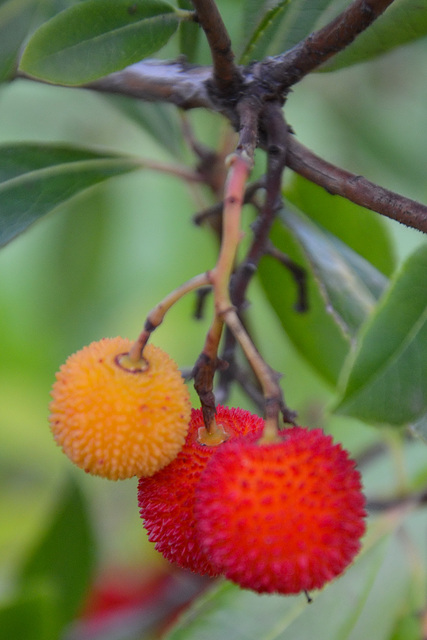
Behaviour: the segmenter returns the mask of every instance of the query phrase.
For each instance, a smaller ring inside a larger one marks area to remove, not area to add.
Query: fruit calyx
[[[116,356],[114,360],[118,367],[130,373],[138,374],[147,371],[149,367],[149,362],[145,358],[141,358],[135,362],[132,358],[131,360],[129,353],[125,352]]]

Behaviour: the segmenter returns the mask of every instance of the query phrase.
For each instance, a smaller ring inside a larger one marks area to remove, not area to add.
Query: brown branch
[[[184,109],[203,108],[222,113],[237,128],[241,130],[242,103],[251,104],[256,112],[266,100],[279,100],[283,91],[348,44],[391,4],[392,0],[355,0],[344,12],[324,28],[313,34],[284,54],[247,68],[245,97],[236,104],[238,92],[231,99],[218,100],[208,88],[212,83],[212,67],[190,66],[180,61],[145,60],[79,88],[127,96],[146,101],[157,101],[170,103]],[[298,143],[295,139],[291,139],[287,162],[292,169],[331,192],[423,232],[427,232],[427,207],[414,201],[377,186],[360,176],[356,176],[325,162]],[[224,76],[218,71],[219,57],[214,75],[220,73],[226,85],[236,68],[232,61],[227,63],[228,56],[225,35],[222,31],[218,43],[223,41],[224,47],[221,60],[226,71]],[[213,0],[196,0],[197,9],[203,13]],[[265,130],[261,130],[261,147],[266,148]],[[215,18],[205,16],[207,28]],[[19,72],[16,77],[34,80]]]
[[[172,104],[183,109],[204,108],[221,112],[220,106],[214,104],[209,96],[207,85],[207,81],[212,78],[212,67],[204,66],[190,66],[180,61],[169,61],[150,59],[146,59],[122,70],[111,74],[87,84],[70,88],[88,89],[105,93],[117,94],[134,98],[149,102],[164,102]],[[25,79],[39,82],[43,82],[18,71],[17,78]]]
[[[281,205],[281,193],[282,175],[286,162],[287,146],[289,135],[280,104],[271,102],[266,105],[262,114],[262,125],[265,129],[267,156],[267,171],[264,179],[266,192],[264,204],[260,215],[255,224],[254,239],[246,257],[236,274],[233,281],[232,301],[238,310],[244,303],[247,287],[252,276],[256,270],[260,259],[265,253],[267,249],[269,233],[277,212]]]
[[[339,195],[357,204],[427,234],[427,206],[376,185],[365,178],[335,166],[317,156],[292,137],[290,137],[286,163],[292,170],[325,189],[333,195]]]
[[[196,295],[195,306],[193,315],[194,319],[198,320],[202,320],[204,317],[205,305],[207,298],[212,292],[212,286],[205,286],[207,287],[202,287],[196,291]]]
[[[221,405],[227,405],[230,393],[230,386],[232,382],[236,383],[240,386],[242,390],[251,400],[257,408],[259,413],[263,412],[265,404],[263,395],[259,383],[251,369],[243,369],[243,367],[239,366],[233,357],[232,362],[228,364],[227,368],[221,371],[220,381],[215,389],[215,395],[217,403]],[[228,330],[232,336],[230,330]]]
[[[197,213],[193,217],[193,221],[195,225],[200,226],[208,219],[221,216],[223,212],[224,205],[223,200]],[[243,201],[244,205],[253,202],[256,192],[265,187],[265,178],[263,177],[255,181],[248,186],[245,192]]]
[[[223,113],[237,129],[239,125],[235,109],[242,87],[242,75],[245,75],[245,95],[256,95],[261,99],[279,99],[288,88],[349,44],[379,16],[394,0],[356,0],[334,20],[323,28],[312,34],[285,53],[244,69],[235,65],[230,39],[214,0],[193,0],[198,20],[205,32],[213,56],[213,66],[191,66],[181,61],[167,61],[146,59],[95,81],[75,88],[85,88],[108,93],[114,93],[149,101],[157,101],[171,103],[183,109],[204,108]],[[42,82],[19,71],[15,77]],[[219,95],[212,91],[212,84],[216,85]]]
[[[229,294],[231,277],[241,236],[241,213],[246,185],[253,163],[253,155],[256,145],[258,115],[257,111],[248,110],[245,117],[241,119],[241,129],[239,133],[239,140],[236,150],[228,160],[228,173],[224,189],[221,247],[215,267],[209,273],[214,296],[215,316],[207,334],[203,350],[197,361],[193,372],[195,388],[200,398],[206,431],[212,436],[219,431],[215,419],[215,398],[213,392],[213,381],[216,370],[222,364],[217,354],[224,324],[232,310]]]
[[[321,65],[334,55],[345,48],[354,41],[356,37],[374,22],[387,8],[395,0],[354,0],[342,13],[320,30],[311,34],[288,51],[281,55],[261,63],[261,77],[265,74],[269,79],[281,86],[284,91],[302,79],[306,75]]]
[[[241,80],[240,73],[237,66],[234,63],[234,56],[229,35],[216,4],[214,0],[191,0],[196,10],[197,20],[205,33],[211,52],[213,63],[213,79],[218,89],[221,94],[235,94]]]
[[[212,149],[203,143],[197,138],[186,113],[182,111],[180,112],[181,120],[181,127],[184,140],[187,146],[202,164],[213,163],[216,161],[217,152]]]
[[[368,511],[386,511],[401,507],[424,507],[427,503],[427,488],[415,493],[410,493],[405,495],[387,498],[378,498],[380,499],[371,498],[367,500],[367,507]]]
[[[287,143],[289,136],[280,103],[276,102],[267,102],[261,114],[261,126],[264,130],[267,153],[267,172],[264,179],[266,192],[264,204],[254,230],[254,239],[245,259],[239,267],[233,277],[231,291],[231,301],[239,313],[245,304],[246,290],[262,256],[266,253],[269,243],[269,235],[272,224],[281,205],[281,195],[282,175],[286,163]],[[293,422],[295,414],[286,407],[282,393],[275,378],[275,372],[270,371],[271,386],[274,390],[271,395],[267,394],[265,408],[267,418],[277,422],[277,414],[280,409],[286,422]],[[235,325],[231,326],[229,321],[222,358],[234,366],[234,353],[238,339],[237,323],[242,321],[236,313],[233,319]],[[220,383],[223,387],[231,382],[231,377],[226,370],[220,377]]]

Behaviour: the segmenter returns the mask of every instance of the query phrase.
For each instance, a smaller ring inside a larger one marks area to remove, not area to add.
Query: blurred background
[[[52,507],[68,474],[72,474],[86,496],[96,541],[96,555],[98,568],[143,566],[148,575],[166,567],[147,539],[139,517],[136,499],[136,480],[113,483],[77,472],[54,443],[47,424],[49,393],[57,369],[70,353],[101,337],[120,335],[136,338],[150,309],[170,291],[189,278],[212,267],[216,259],[216,238],[190,221],[197,207],[190,191],[176,179],[148,171],[141,171],[97,186],[46,217],[0,251],[0,598],[13,591],[15,570],[42,534]],[[300,141],[327,160],[409,197],[427,202],[425,135],[427,124],[426,41],[421,41],[372,62],[338,72],[312,75],[293,88],[285,111]],[[94,145],[160,160],[171,160],[168,152],[133,119],[126,117],[116,102],[87,91],[45,86],[23,80],[0,87],[0,143],[24,140]],[[288,405],[299,412],[301,423],[325,426],[356,453],[377,436],[369,427],[344,418],[330,418],[326,411],[331,392],[288,342],[255,281],[250,288],[251,313],[258,343],[270,365],[284,373],[283,384]],[[209,305],[205,320],[196,321],[193,316],[195,299],[190,295],[175,307],[153,337],[154,342],[169,352],[183,369],[192,367],[200,351],[209,322]],[[224,125],[216,115],[194,112],[188,116],[202,142],[215,148]],[[421,234],[387,221],[399,261],[423,239]],[[252,409],[251,402],[235,390],[229,402]],[[262,153],[258,153],[259,166],[265,161]],[[249,225],[251,212],[244,214]]]

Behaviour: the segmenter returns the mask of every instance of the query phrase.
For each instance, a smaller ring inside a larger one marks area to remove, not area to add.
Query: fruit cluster
[[[183,449],[172,463],[153,476],[139,479],[138,494],[140,513],[151,540],[166,558],[184,568],[212,576],[223,575],[243,587],[259,592],[291,594],[319,588],[343,572],[359,551],[361,538],[365,530],[364,498],[359,474],[345,450],[319,429],[310,430],[300,427],[292,427],[282,431],[277,442],[264,444],[260,440],[263,429],[263,421],[244,410],[217,407],[217,422],[229,437],[221,445],[205,445],[199,435],[204,425],[201,410],[193,410],[189,432]]]
[[[167,559],[183,568],[214,577],[222,575],[243,587],[262,593],[292,594],[320,588],[345,570],[359,551],[365,528],[365,505],[360,476],[347,452],[320,429],[290,427],[280,432],[274,441],[263,441],[264,420],[241,409],[217,407],[215,438],[206,431],[201,410],[191,410],[187,390],[174,362],[158,348],[148,345],[144,350],[144,359],[135,364],[128,357],[130,342],[117,338],[93,343],[70,357],[60,370],[53,388],[50,422],[54,437],[74,463],[89,472],[113,479],[138,476],[138,504],[149,538]]]

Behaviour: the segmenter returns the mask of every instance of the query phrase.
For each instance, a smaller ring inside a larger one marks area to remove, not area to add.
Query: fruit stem
[[[246,183],[252,167],[252,160],[245,149],[238,149],[227,160],[229,168],[225,188],[223,211],[222,236],[220,251],[216,265],[209,273],[210,282],[214,290],[215,316],[206,337],[204,348],[197,361],[193,371],[194,375],[194,386],[199,396],[206,430],[212,438],[215,434],[221,438],[215,418],[216,410],[213,389],[213,379],[219,363],[218,356],[218,350],[224,323],[224,317],[228,310],[233,308],[229,290],[230,278],[233,271],[237,250],[241,237],[241,214],[244,198]]]
[[[196,373],[195,378],[199,377],[203,382],[204,387],[195,379],[195,386],[201,399],[206,428],[209,433],[215,430],[215,402],[212,390],[214,373],[219,363],[217,353],[224,321],[230,329],[241,346],[248,360],[259,380],[264,394],[266,424],[263,439],[273,441],[278,439],[280,409],[284,406],[282,393],[278,383],[279,375],[270,368],[262,358],[240,320],[231,300],[230,287],[230,279],[234,268],[237,251],[241,238],[241,213],[244,202],[246,184],[253,166],[253,161],[258,132],[258,119],[260,106],[242,100],[239,111],[241,119],[241,127],[237,149],[228,159],[229,168],[225,188],[223,210],[222,239],[218,260],[215,267],[210,273],[210,281],[214,288],[215,318],[207,337],[204,351],[199,359],[195,369]]]
[[[238,246],[241,239],[241,214],[243,203],[246,183],[252,168],[252,160],[245,151],[239,152],[237,151],[228,158],[229,170],[225,187],[222,234],[222,239],[219,257],[216,265],[210,274],[214,290],[215,309],[218,316],[222,315],[231,305],[229,290],[229,282],[233,269]]]
[[[197,361],[193,370],[194,382],[194,387],[200,399],[204,422],[207,433],[213,436],[220,433],[215,419],[216,411],[215,397],[213,391],[213,382],[214,376],[219,364],[217,355],[223,327],[223,319],[216,315],[207,334],[204,347]]]
[[[281,389],[278,382],[280,378],[279,374],[268,365],[261,356],[239,318],[237,313],[234,308],[230,307],[225,314],[225,321],[243,350],[249,363],[260,382],[264,396],[265,418],[265,425],[261,441],[265,443],[279,441],[279,414],[280,410],[283,406],[283,398]]]
[[[144,328],[138,338],[131,347],[128,355],[131,362],[139,362],[143,357],[143,351],[151,334],[162,322],[168,310],[179,300],[186,294],[200,287],[210,284],[210,277],[209,273],[203,273],[192,278],[170,293],[157,305],[150,311],[145,322]]]

